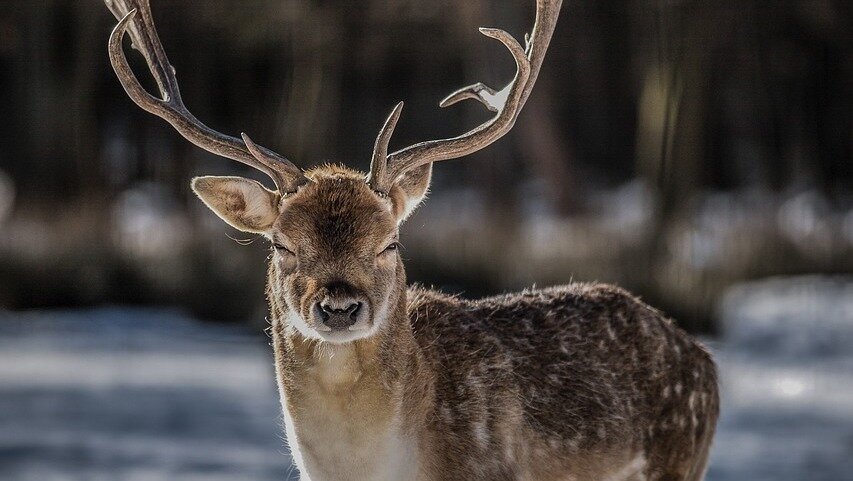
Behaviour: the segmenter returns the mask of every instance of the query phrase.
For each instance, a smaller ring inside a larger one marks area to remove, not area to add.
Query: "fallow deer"
[[[407,287],[398,245],[398,228],[426,195],[434,162],[461,157],[490,145],[511,129],[534,84],[557,21],[562,0],[537,0],[535,25],[523,46],[502,29],[479,30],[507,47],[518,67],[514,80],[498,91],[479,83],[460,89],[441,102],[441,106],[475,98],[496,114],[489,121],[458,137],[420,143],[388,154],[389,142],[403,105],[396,105],[376,139],[369,175],[342,166],[328,165],[304,171],[283,157],[252,142],[244,133],[241,140],[216,132],[198,121],[183,105],[175,75],[155,31],[148,0],[106,0],[118,22],[109,41],[109,56],[123,88],[138,106],[170,122],[182,136],[203,149],[257,168],[273,178],[277,191],[245,178],[208,176],[192,179],[192,189],[221,219],[239,230],[264,236],[272,245],[267,280],[276,371],[288,440],[303,480],[702,480],[718,414],[718,390],[714,364],[707,350],[659,312],[619,288],[601,284],[573,284],[471,301],[418,287]],[[160,99],[146,92],[136,79],[123,53],[122,39],[128,32],[159,86]]]

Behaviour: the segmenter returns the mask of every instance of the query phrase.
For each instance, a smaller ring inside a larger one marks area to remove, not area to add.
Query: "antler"
[[[394,181],[407,171],[432,162],[457,158],[470,154],[484,148],[499,139],[511,130],[534,85],[555,27],[562,0],[536,0],[536,19],[531,36],[525,36],[527,46],[523,49],[516,39],[503,30],[492,28],[479,28],[481,34],[499,41],[510,51],[516,62],[517,70],[515,78],[505,87],[498,92],[480,82],[457,90],[440,102],[440,107],[446,107],[466,99],[477,99],[488,109],[496,114],[492,119],[462,135],[453,138],[425,141],[387,155],[388,145],[402,108],[402,102],[396,106],[385,123],[376,141],[371,164],[370,185],[376,192],[387,193]]]
[[[213,130],[201,122],[189,112],[182,101],[174,69],[169,62],[156,31],[150,9],[149,0],[105,0],[106,5],[119,21],[111,34],[108,46],[110,60],[120,82],[131,99],[141,108],[166,120],[184,137],[195,145],[212,153],[243,163],[259,170],[271,177],[282,194],[293,192],[308,181],[300,169],[288,160],[272,151],[254,144],[245,133],[241,134],[244,142]],[[134,47],[142,54],[158,86],[162,98],[156,98],[143,88],[131,70],[122,47],[122,41],[128,30]]]

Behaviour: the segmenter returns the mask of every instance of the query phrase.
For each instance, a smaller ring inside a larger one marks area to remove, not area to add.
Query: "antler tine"
[[[496,115],[488,121],[460,136],[418,143],[387,155],[387,138],[384,144],[384,153],[378,140],[374,152],[370,180],[371,186],[376,191],[386,193],[396,179],[409,170],[433,162],[461,157],[482,149],[499,139],[511,130],[534,85],[555,28],[562,0],[536,0],[536,18],[531,36],[525,36],[526,44],[523,48],[515,38],[503,30],[491,28],[481,28],[480,33],[503,43],[513,56],[517,66],[516,75],[508,85],[498,92],[482,83],[477,83],[455,91],[439,103],[442,108],[467,99],[476,99]],[[399,104],[391,117],[399,116]],[[387,121],[380,138],[384,135],[388,126]],[[378,162],[376,158],[384,158],[384,162]]]
[[[371,161],[371,174],[368,182],[372,185],[377,181],[387,176],[387,156],[389,143],[401,113],[404,103],[400,101],[394,108],[384,124],[375,142],[373,155]],[[380,193],[387,193],[383,190],[376,190]]]
[[[105,0],[106,5],[119,21],[110,37],[108,47],[110,60],[120,82],[131,99],[141,108],[166,120],[185,138],[197,146],[212,153],[243,163],[259,170],[271,177],[282,194],[293,192],[308,181],[300,169],[290,161],[270,150],[256,145],[243,134],[244,142],[213,130],[201,122],[187,109],[182,101],[174,69],[169,62],[156,31],[148,0]],[[162,98],[156,98],[143,88],[131,69],[122,47],[122,41],[126,33],[130,34],[133,45],[144,57],[151,73],[156,81]]]

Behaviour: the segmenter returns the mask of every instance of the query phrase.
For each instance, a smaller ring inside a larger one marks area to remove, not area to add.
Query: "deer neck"
[[[289,326],[286,320],[291,313],[285,309],[274,314],[273,331],[277,375],[288,438],[297,464],[315,481],[326,479],[414,479],[417,465],[414,447],[418,442],[412,437],[428,408],[430,376],[414,338],[406,312],[406,299],[404,290],[381,330],[372,337],[340,345],[334,345],[307,338]],[[389,465],[389,459],[401,460],[399,465]]]

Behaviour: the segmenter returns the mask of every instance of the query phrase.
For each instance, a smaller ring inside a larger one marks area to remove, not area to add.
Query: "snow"
[[[275,480],[296,479],[285,445],[270,352],[263,335],[240,328],[201,323],[171,311],[115,308],[60,312],[0,313],[0,479],[7,481],[99,480],[116,479],[139,481],[156,480]]]
[[[175,311],[117,307],[89,310],[0,313],[0,478],[5,481],[128,480],[210,481],[248,479],[261,481],[297,479],[286,449],[268,339],[262,334],[240,327],[202,323]],[[853,279],[801,277],[745,284],[729,291],[718,310],[724,333],[722,339],[710,341],[720,365],[723,394],[723,410],[707,481],[841,481],[853,470]]]
[[[730,290],[721,304],[720,313],[724,333],[722,342],[713,343],[722,381],[722,415],[708,474],[707,481],[782,481],[786,480],[837,481],[848,479],[853,469],[853,279],[810,277],[772,279],[740,286]]]

